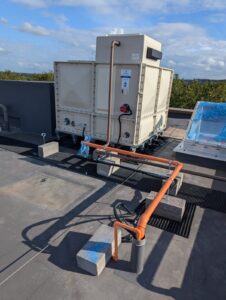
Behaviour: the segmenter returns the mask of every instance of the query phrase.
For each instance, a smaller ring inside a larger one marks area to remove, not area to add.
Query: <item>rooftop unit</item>
[[[109,105],[109,81],[111,65],[110,62],[112,41],[117,41],[119,46],[114,48],[113,63],[111,75],[112,86],[111,95],[111,110],[110,115],[111,119],[110,138],[111,143],[135,147],[141,145],[163,131],[166,127],[171,88],[173,77],[173,71],[159,66],[162,55],[160,43],[144,35],[116,35],[112,36],[97,37],[96,61],[79,61],[55,62],[55,83],[57,131],[67,133],[76,136],[91,135],[93,139],[107,141],[107,136]]]

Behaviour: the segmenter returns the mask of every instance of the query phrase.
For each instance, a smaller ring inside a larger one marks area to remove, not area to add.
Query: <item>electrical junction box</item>
[[[173,78],[173,71],[169,69],[159,67],[160,60],[147,58],[147,54],[148,48],[152,48],[159,52],[161,51],[161,43],[143,35],[119,35],[115,36],[97,37],[97,44],[96,61],[79,61],[55,62],[54,68],[55,82],[56,114],[57,131],[79,136],[86,134],[90,134],[93,139],[106,141],[107,135],[107,126],[110,56],[111,40],[120,40],[120,46],[115,48],[114,62],[112,84],[112,112],[111,143],[116,143],[119,139],[119,144],[134,147],[141,145],[146,141],[155,135],[160,133],[166,128],[171,89]],[[132,114],[121,116],[121,134],[119,138],[120,129],[119,116],[122,114],[121,107],[125,107],[125,104],[129,105]]]

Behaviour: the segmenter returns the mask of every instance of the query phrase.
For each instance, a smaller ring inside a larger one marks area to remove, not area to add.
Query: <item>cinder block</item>
[[[77,265],[82,269],[86,271],[91,274],[99,276],[110,259],[113,254],[115,242],[114,241],[114,229],[104,224],[102,224],[90,239],[84,246],[76,255]],[[118,246],[121,242],[121,232],[122,231],[118,230]]]
[[[176,221],[180,221],[182,220],[185,209],[185,207],[186,201],[183,199],[169,195],[165,195],[159,204],[154,212],[154,214]],[[157,193],[152,191],[148,197],[146,199],[146,206],[148,206],[154,199],[157,194]]]
[[[175,185],[173,182],[169,190],[169,195],[176,196],[178,193],[182,185],[183,181],[184,174],[183,173],[179,173],[177,177],[176,176],[176,181]],[[162,183],[164,184],[166,180],[165,178]]]
[[[118,157],[112,156],[112,154],[117,155],[117,153],[115,152],[111,152],[107,153],[103,150],[97,150],[99,151],[94,151],[93,156],[94,159],[99,161],[97,165],[97,174],[105,177],[109,177],[110,176],[120,168],[117,166],[113,166],[105,164],[101,164],[101,161],[108,163],[116,164],[120,165],[120,158]]]
[[[51,142],[41,145],[38,146],[38,153],[39,157],[43,157],[44,158],[56,153],[59,152],[59,144],[60,143],[52,141],[54,142]]]

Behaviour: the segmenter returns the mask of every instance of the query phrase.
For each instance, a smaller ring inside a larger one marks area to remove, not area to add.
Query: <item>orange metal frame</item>
[[[150,161],[154,161],[166,164],[172,165],[175,167],[169,178],[166,181],[154,199],[144,212],[140,217],[137,226],[133,227],[132,225],[128,225],[118,221],[114,221],[114,227],[115,249],[113,258],[116,262],[118,259],[118,228],[123,228],[130,231],[135,232],[137,240],[142,240],[145,236],[146,227],[149,220],[159,203],[162,199],[170,187],[172,183],[179,173],[183,167],[183,164],[177,161],[173,160],[173,161],[163,158],[129,151],[111,147],[83,141],[82,143],[92,148],[103,150],[107,152],[116,152],[116,153],[141,159]]]

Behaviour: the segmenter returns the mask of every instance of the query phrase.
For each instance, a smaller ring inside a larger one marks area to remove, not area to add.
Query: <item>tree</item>
[[[170,106],[174,107],[183,108],[194,108],[196,102],[201,100],[205,101],[214,102],[226,102],[226,81],[207,81],[203,82],[196,80],[189,82],[179,79],[174,79],[173,84],[171,97]]]

